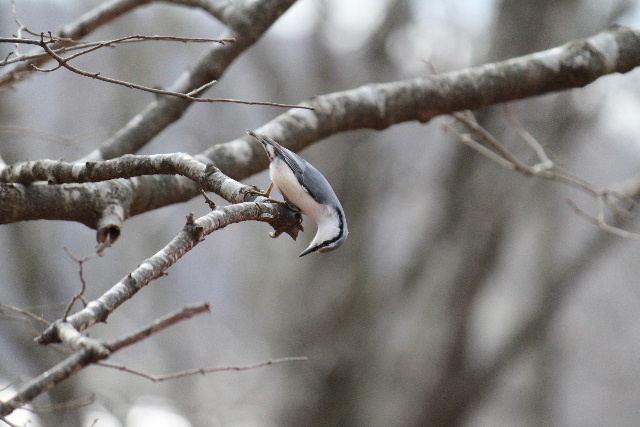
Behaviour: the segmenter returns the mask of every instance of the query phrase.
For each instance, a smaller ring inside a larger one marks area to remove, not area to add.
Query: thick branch
[[[590,38],[574,41],[553,49],[500,62],[422,78],[382,84],[370,84],[354,89],[321,96],[308,100],[302,104],[314,107],[313,111],[290,109],[256,131],[269,135],[295,151],[299,151],[311,143],[341,132],[363,128],[382,129],[408,121],[426,122],[437,116],[470,109],[476,109],[518,99],[584,86],[605,75],[627,72],[640,65],[640,28],[618,27],[600,33]],[[250,149],[243,138],[227,143],[214,146],[204,153],[219,167],[237,180],[262,170],[265,163],[245,160],[244,154]]]
[[[214,192],[232,203],[267,200],[250,192],[256,187],[246,186],[221,173],[218,169],[184,153],[162,155],[138,156],[129,155],[103,162],[69,163],[60,161],[44,160],[21,163],[11,166],[0,166],[0,179],[14,184],[0,185],[0,199],[8,203],[0,203],[0,221],[9,220],[43,219],[33,215],[38,212],[30,202],[44,203],[47,208],[44,212],[46,219],[76,220],[98,230],[98,243],[110,244],[117,240],[123,222],[129,217],[158,207],[187,193],[195,194],[200,188]],[[278,216],[282,218],[290,217],[285,223],[295,222],[296,215],[283,206],[276,206],[280,211]],[[286,232],[296,238],[298,227],[290,229],[273,222],[276,235]],[[175,183],[180,186],[173,191],[157,192],[168,183]],[[141,176],[146,175],[176,175],[165,181],[158,176]],[[99,182],[95,184],[71,184],[69,183]],[[141,188],[154,189],[146,192]],[[43,184],[46,179],[50,185]],[[128,180],[116,178],[134,178]]]
[[[207,182],[210,177],[216,170],[208,169],[205,163],[185,153],[174,153],[144,156],[126,155],[117,159],[100,162],[71,163],[46,159],[19,163],[12,165],[0,166],[0,181],[8,183],[21,183],[26,184],[41,181],[46,181],[50,184],[97,182],[121,178],[132,178],[138,176],[160,174],[171,175],[178,174],[189,178],[203,186],[215,185]],[[218,179],[226,179],[221,174]]]
[[[257,41],[272,24],[293,4],[296,0],[268,0],[249,3],[247,7],[236,10],[227,16],[227,24],[230,28],[221,38],[233,38],[237,42],[224,45],[214,45],[201,56],[200,60],[175,81],[167,90],[179,93],[189,93],[214,80],[219,80],[230,64]],[[134,117],[112,137],[106,141],[101,146],[82,159],[83,161],[111,159],[127,154],[135,153],[158,134],[181,117],[193,101],[176,98],[163,97],[153,101],[140,113]]]
[[[299,222],[290,222],[291,217],[282,217],[282,208],[279,204],[247,202],[217,208],[210,213],[196,220],[190,216],[182,230],[165,247],[150,258],[144,261],[134,270],[116,284],[98,299],[88,303],[86,307],[73,315],[67,317],[65,323],[71,325],[78,331],[82,331],[100,321],[105,321],[112,312],[123,303],[132,297],[141,289],[152,281],[165,274],[170,267],[195,246],[204,240],[205,236],[215,231],[234,223],[250,220],[264,221],[286,230],[294,230],[299,226]],[[58,327],[63,322],[57,321],[48,328],[37,341],[42,344],[60,341]]]
[[[500,62],[410,80],[379,84],[369,84],[359,88],[317,97],[307,101],[305,105],[314,106],[314,111],[289,111],[281,115],[259,130],[287,144],[296,151],[311,143],[338,132],[363,128],[382,129],[407,121],[427,122],[437,116],[463,110],[473,110],[501,103],[584,86],[607,74],[627,72],[640,65],[640,28],[617,27],[588,38],[574,41],[552,49]],[[215,157],[216,150],[223,148],[213,147],[208,153]]]
[[[257,132],[267,134],[297,152],[313,142],[333,134],[361,128],[381,129],[407,121],[427,121],[436,116],[565,89],[583,86],[602,76],[616,72],[626,72],[640,65],[640,29],[617,27],[589,38],[571,42],[560,47],[506,61],[428,77],[392,83],[367,85],[356,89],[316,97],[304,103],[316,110],[290,110],[261,127]],[[51,218],[51,211],[58,212],[57,219],[76,220],[75,211],[69,212],[65,206],[58,206],[67,202],[61,195],[72,188],[52,190],[45,186],[0,186],[0,223],[13,222],[28,219]],[[239,180],[258,172],[267,166],[267,159],[259,145],[244,137],[233,141],[214,146],[203,153],[210,161],[232,178]],[[177,177],[146,177],[137,181],[134,190],[136,201],[153,201],[149,203],[131,206],[131,215],[189,199],[198,194],[198,186]],[[130,124],[132,129],[124,129],[113,139],[120,141],[140,141],[162,130],[155,123]],[[2,208],[13,200],[30,209],[15,214],[15,208]],[[160,107],[161,102],[174,103],[181,100],[159,101],[150,108],[159,113],[170,107]],[[246,42],[240,42],[222,48],[236,48]],[[46,205],[38,200],[43,197],[48,197]],[[125,146],[118,143],[119,151]]]

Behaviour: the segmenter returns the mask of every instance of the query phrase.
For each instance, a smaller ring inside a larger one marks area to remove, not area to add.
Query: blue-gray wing
[[[295,153],[289,150],[267,136],[268,141],[275,147],[279,154],[291,169],[303,187],[318,203],[325,204],[330,202],[335,205],[339,205],[338,199],[326,178],[312,165]]]
[[[314,167],[310,164],[305,162],[307,166],[302,176],[301,182],[306,189],[319,204],[327,204],[335,206],[340,206],[340,203],[334,191],[324,176]]]

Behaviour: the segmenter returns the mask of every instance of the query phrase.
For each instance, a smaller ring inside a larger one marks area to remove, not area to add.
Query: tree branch
[[[270,136],[297,152],[311,143],[333,134],[361,128],[383,129],[394,124],[414,120],[423,122],[440,115],[586,85],[599,77],[616,72],[626,72],[640,64],[640,30],[626,27],[617,27],[588,38],[568,43],[560,47],[502,62],[411,80],[382,84],[373,84],[350,90],[316,97],[303,104],[316,108],[312,110],[289,110],[255,131]],[[42,186],[37,183],[29,186],[18,184],[0,185],[0,223],[5,223],[33,219],[64,219],[78,221],[97,229],[95,218],[87,219],[87,215],[79,216],[78,207],[67,196],[69,191],[78,191],[78,186]],[[134,184],[124,189],[125,193],[130,191],[132,203],[126,206],[129,216],[190,199],[198,194],[199,187],[183,179],[167,176],[136,178]],[[261,147],[244,136],[238,139],[211,147],[203,153],[207,160],[234,179],[243,179],[265,168],[268,162]],[[173,114],[183,110],[155,103],[148,110],[144,123],[131,123],[113,138],[111,148],[91,154],[88,158],[100,158],[108,151],[107,157],[124,152],[135,151],[138,143],[147,141],[169,123],[146,122],[154,114]],[[233,47],[223,45],[223,49],[244,49],[247,41],[239,40]],[[175,106],[183,100],[172,100],[168,102]],[[225,50],[223,58],[230,53]]]
[[[250,365],[238,366],[227,366],[217,367],[199,368],[182,371],[164,375],[151,375],[129,368],[125,366],[102,362],[98,365],[115,369],[145,378],[153,382],[161,382],[194,375],[204,375],[210,373],[230,371],[242,371],[251,370],[262,367],[283,363],[301,361],[308,361],[308,357],[282,357],[284,358],[272,359]]]
[[[224,45],[212,45],[195,64],[166,89],[175,93],[189,93],[214,80],[219,80],[228,67],[260,38],[273,23],[293,4],[296,0],[266,0],[259,2],[249,2],[242,8],[235,8],[227,17],[228,31],[220,38],[234,38],[237,42]],[[163,97],[153,101],[141,112],[137,114],[121,129],[98,148],[80,160],[89,161],[111,159],[136,152],[167,127],[179,119],[194,101],[185,99]]]
[[[44,160],[21,163],[11,166],[0,166],[0,179],[14,184],[0,186],[0,200],[6,200],[7,204],[0,204],[0,223],[11,216],[23,220],[37,211],[31,203],[44,203],[42,198],[46,197],[47,219],[77,220],[97,230],[97,239],[100,244],[109,245],[118,239],[123,222],[129,217],[147,210],[153,204],[164,203],[173,196],[172,192],[156,198],[156,192],[136,191],[145,186],[157,189],[160,184],[159,177],[147,176],[145,180],[137,177],[144,175],[182,175],[190,180],[172,177],[172,181],[180,181],[181,188],[176,194],[181,194],[189,187],[194,192],[201,188],[214,192],[232,203],[257,201],[268,202],[267,198],[252,193],[255,187],[243,185],[225,175],[218,169],[184,153],[142,156],[129,155],[103,162],[69,163],[60,161]],[[272,221],[276,235],[286,232],[295,238],[301,228],[299,215],[276,203],[272,208],[277,211],[278,221]],[[70,183],[99,182],[91,185],[70,184]],[[116,178],[133,178],[128,181]],[[41,184],[46,179],[49,185]]]
[[[54,51],[61,48],[75,44],[74,40],[80,39],[102,26],[107,24],[122,15],[139,6],[149,3],[150,0],[113,0],[109,2],[102,4],[97,8],[79,18],[77,21],[63,28],[58,42],[54,43],[50,48]],[[34,72],[33,66],[38,67],[49,61],[51,57],[47,55],[24,62],[17,63],[0,70],[0,88],[14,84],[30,75]]]
[[[300,228],[299,216],[293,222],[290,215],[282,216],[282,205],[274,203],[266,203],[247,202],[217,208],[210,213],[196,220],[190,214],[183,229],[161,250],[146,260],[96,300],[89,302],[85,308],[66,318],[65,324],[69,324],[80,332],[98,322],[105,321],[110,314],[119,306],[132,297],[141,289],[152,281],[164,275],[167,270],[183,256],[203,240],[206,235],[232,224],[244,221],[253,220],[268,222],[277,230],[273,237],[283,232],[287,232],[295,239]],[[58,320],[45,330],[37,340],[41,345],[60,341],[58,328],[62,321]]]
[[[113,353],[128,345],[135,343],[147,337],[180,321],[185,320],[195,315],[209,310],[209,305],[205,303],[196,305],[187,306],[180,310],[155,321],[150,325],[124,337],[110,342],[102,343],[96,340],[90,345],[79,345],[80,349],[55,366],[19,387],[16,393],[12,398],[0,403],[0,416],[5,417],[15,410],[28,403],[41,394],[46,392],[91,364],[107,358]],[[83,337],[82,342],[86,343],[89,339]],[[71,329],[67,324],[66,330]]]
[[[255,131],[269,135],[294,151],[299,151],[310,144],[337,133],[364,128],[382,130],[393,125],[409,121],[426,122],[438,116],[459,111],[479,109],[487,106],[587,85],[600,77],[617,72],[626,72],[640,65],[640,28],[617,27],[588,38],[574,41],[552,49],[504,61],[416,79],[380,84],[370,84],[354,89],[315,97],[301,104],[314,107],[314,111],[292,110],[283,113]],[[236,179],[242,179],[261,170],[267,162],[246,161],[246,155],[252,146],[245,137],[223,144],[214,145],[203,153],[224,172]]]
[[[637,207],[637,203],[629,195],[610,189],[597,186],[579,177],[556,165],[549,157],[540,143],[530,134],[516,124],[516,128],[521,136],[536,155],[539,161],[531,166],[519,159],[508,150],[506,146],[480,125],[471,112],[454,113],[453,117],[474,133],[473,135],[460,133],[449,124],[444,125],[446,129],[457,137],[462,143],[479,152],[493,161],[506,168],[526,175],[557,182],[574,187],[586,193],[595,199],[597,206],[597,216],[590,215],[580,208],[572,201],[568,201],[572,208],[578,213],[589,219],[605,231],[627,238],[640,239],[640,234],[628,231],[612,225],[607,220],[607,211],[612,214],[614,221],[619,222],[620,219],[628,219],[633,216],[631,210]],[[516,118],[511,117],[513,123]]]
[[[44,43],[51,44],[62,42],[73,43],[73,45],[60,47],[56,49],[51,49],[55,54],[60,55],[69,52],[80,50],[81,51],[65,58],[66,62],[104,47],[115,47],[120,44],[127,43],[133,43],[149,41],[176,41],[184,43],[188,42],[211,43],[215,42],[223,44],[227,42],[235,42],[235,39],[186,38],[188,37],[134,35],[119,38],[111,40],[95,42],[80,42],[69,39],[63,39],[52,36],[49,32],[49,39],[44,41]],[[51,56],[47,51],[23,55],[17,55],[16,57],[9,59],[11,55],[17,52],[10,52],[6,59],[0,62],[0,66],[5,66],[13,63],[45,58],[57,59],[55,56]],[[25,38],[15,37],[8,38],[4,37],[0,37],[0,43],[27,44],[41,46],[43,42],[41,32],[39,40]],[[36,65],[31,64],[31,68],[40,69]]]
[[[54,51],[61,51],[76,44],[78,40],[136,8],[155,2],[163,2],[202,9],[223,22],[231,21],[237,7],[221,2],[213,2],[205,0],[112,0],[101,4],[83,15],[74,22],[62,27],[56,42],[50,47]],[[34,72],[34,67],[39,67],[51,59],[50,55],[41,55],[35,52],[20,56],[29,58],[29,60],[3,69],[0,73],[0,88],[11,85],[25,78]],[[33,36],[38,34],[29,31]],[[16,19],[22,29],[20,22]]]
[[[48,46],[55,40],[49,34],[50,40],[45,40],[44,33],[41,33],[40,45],[46,53],[58,62],[58,66],[50,69],[43,69],[33,65],[32,66],[36,71],[43,72],[51,72],[57,70],[61,67],[80,75],[105,82],[123,86],[131,89],[135,89],[160,95],[171,96],[190,101],[206,103],[223,102],[253,105],[262,105],[292,108],[314,109],[312,107],[257,101],[247,101],[223,98],[199,98],[196,96],[217,82],[215,80],[205,83],[201,86],[192,90],[187,93],[183,93],[153,88],[113,78],[102,76],[100,72],[93,73],[85,71],[69,64],[70,60],[87,53],[118,42],[119,40],[112,42],[100,43],[92,47],[68,57],[64,58],[59,55]],[[235,42],[235,39],[213,40],[212,41],[219,43],[223,45],[227,42]],[[121,40],[129,39],[136,36],[129,36]],[[152,39],[148,35],[145,40]]]

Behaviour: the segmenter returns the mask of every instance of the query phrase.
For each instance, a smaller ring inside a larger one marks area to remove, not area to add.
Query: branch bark
[[[75,45],[77,40],[81,39],[103,26],[139,7],[155,2],[163,2],[201,9],[223,22],[231,22],[237,7],[221,2],[214,2],[199,0],[112,0],[102,4],[86,13],[75,21],[62,27],[58,35],[61,40],[49,46],[54,50]],[[28,61],[14,64],[0,71],[0,88],[10,86],[31,75],[35,71],[35,67],[39,67],[51,60],[51,56],[39,56]]]
[[[254,187],[244,185],[226,176],[218,169],[184,153],[173,154],[142,156],[127,155],[120,158],[102,162],[70,163],[60,161],[44,160],[20,163],[12,166],[0,166],[0,179],[6,182],[20,182],[9,186],[0,186],[0,199],[8,202],[0,205],[0,219],[5,214],[22,220],[39,218],[29,216],[34,211],[27,201],[33,196],[50,207],[46,211],[47,219],[75,220],[96,229],[98,243],[108,245],[118,240],[123,221],[129,217],[182,193],[186,187],[195,192],[201,189],[214,192],[232,203],[269,200],[253,193]],[[282,205],[277,205],[279,221],[272,221],[276,235],[286,232],[295,239],[299,230],[299,216]],[[177,182],[182,186],[182,191],[168,192],[160,197],[157,192],[136,191],[140,185],[156,189],[166,183],[157,176],[141,176],[146,175],[175,175],[170,182]],[[90,186],[75,183],[91,182]],[[133,178],[127,180],[117,178]]]
[[[588,38],[571,42],[559,47],[505,61],[417,79],[381,84],[371,84],[354,89],[320,96],[306,101],[304,105],[314,107],[314,111],[294,109],[280,115],[255,131],[271,136],[295,151],[299,151],[311,143],[340,132],[364,128],[381,129],[408,121],[426,122],[439,115],[470,109],[476,109],[503,102],[584,86],[603,76],[617,72],[624,73],[640,65],[640,29],[626,27],[616,27]],[[98,228],[98,219],[86,210],[91,203],[83,203],[84,208],[70,200],[69,193],[94,189],[86,184],[43,185],[35,183],[28,186],[17,184],[0,184],[0,224],[32,219],[65,219],[81,222],[93,228]],[[127,217],[192,198],[198,194],[199,188],[193,182],[174,176],[156,177],[136,178],[126,185],[118,181],[117,188],[109,188],[106,194],[131,193]],[[151,118],[156,115],[177,118],[184,110],[180,99],[162,99],[150,105],[139,121],[132,122],[114,136],[107,150],[101,150],[88,157],[95,158],[118,156],[136,149],[169,124],[165,118],[160,124]],[[264,169],[268,163],[260,146],[244,137],[209,148],[197,158],[214,164],[233,179],[243,179]],[[268,18],[246,39],[234,33],[239,42],[212,49],[246,49],[275,17],[284,10],[282,5],[270,6]],[[105,193],[93,190],[92,201],[97,202]],[[232,52],[219,52],[224,59]],[[205,81],[199,80],[191,85],[197,87]],[[216,73],[224,70],[225,66],[219,64]]]
[[[228,29],[220,38],[224,39],[233,38],[237,42],[224,45],[214,45],[202,55],[199,61],[191,67],[171,85],[166,89],[171,92],[189,93],[214,80],[219,80],[228,67],[260,38],[273,23],[293,4],[296,0],[269,0],[260,2],[253,2],[244,8],[234,8],[232,13],[228,13],[225,18]],[[170,97],[162,97],[153,101],[141,112],[135,116],[121,129],[98,148],[84,157],[81,161],[110,159],[136,152],[167,127],[179,119],[194,101]]]
[[[165,274],[168,269],[183,256],[201,242],[208,234],[232,224],[250,220],[265,221],[283,227],[271,236],[276,238],[279,232],[285,231],[294,237],[301,228],[299,215],[293,222],[290,215],[282,215],[282,205],[274,203],[245,202],[217,208],[210,213],[196,220],[190,214],[184,227],[166,246],[151,257],[144,261],[99,298],[88,303],[86,307],[72,315],[67,317],[65,321],[59,320],[50,325],[36,341],[41,344],[46,344],[60,341],[59,328],[62,323],[69,324],[80,332],[99,322],[105,321],[114,310],[137,293],[141,289],[152,281]]]
[[[69,378],[86,367],[101,360],[107,359],[110,355],[124,347],[139,341],[180,321],[209,310],[209,305],[205,303],[186,307],[157,320],[150,325],[123,337],[110,342],[87,345],[83,347],[52,368],[22,385],[12,398],[0,403],[0,417],[6,416],[15,410],[30,402],[41,394],[50,390],[65,379]]]

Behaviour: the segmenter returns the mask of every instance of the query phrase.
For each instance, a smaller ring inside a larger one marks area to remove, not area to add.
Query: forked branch
[[[186,93],[172,91],[154,88],[104,76],[99,72],[92,73],[78,68],[70,64],[71,60],[88,53],[104,47],[116,45],[121,42],[133,40],[170,40],[187,41],[191,40],[216,42],[222,44],[236,41],[232,38],[220,39],[190,39],[181,37],[177,38],[165,36],[131,36],[95,44],[74,55],[63,57],[49,46],[54,43],[58,43],[63,40],[54,37],[51,33],[46,34],[40,33],[40,42],[36,43],[31,39],[12,38],[6,39],[0,38],[0,42],[36,44],[43,48],[44,52],[57,61],[58,65],[52,68],[46,69],[30,64],[33,69],[40,72],[53,72],[63,67],[77,74],[102,81],[160,95],[172,96],[189,101],[207,103],[223,102],[253,105],[262,105],[292,108],[314,109],[308,106],[256,101],[248,101],[224,98],[201,98],[197,96],[217,82],[214,80],[207,83]],[[60,47],[59,51],[65,49]]]
[[[77,373],[88,366],[107,358],[113,353],[127,346],[138,342],[176,323],[203,312],[209,311],[209,304],[203,303],[195,305],[187,306],[176,312],[157,320],[148,326],[118,339],[104,343],[86,338],[77,341],[79,345],[79,349],[57,365],[19,387],[12,398],[0,403],[0,417],[4,417],[32,400],[39,395],[51,389],[61,382]]]
[[[503,167],[525,175],[562,183],[578,189],[593,197],[596,202],[596,215],[590,214],[580,207],[573,201],[568,201],[571,207],[579,214],[592,221],[605,231],[627,238],[640,239],[640,233],[632,232],[611,223],[621,224],[629,221],[635,214],[631,211],[638,206],[632,197],[636,194],[626,194],[620,191],[599,187],[557,165],[550,158],[542,145],[529,133],[523,129],[507,109],[511,121],[521,137],[533,152],[538,161],[532,165],[520,160],[517,156],[510,152],[508,148],[487,130],[480,125],[470,111],[452,114],[456,121],[466,127],[472,133],[462,133],[449,123],[444,123],[444,128],[457,137],[459,141],[480,153]]]

